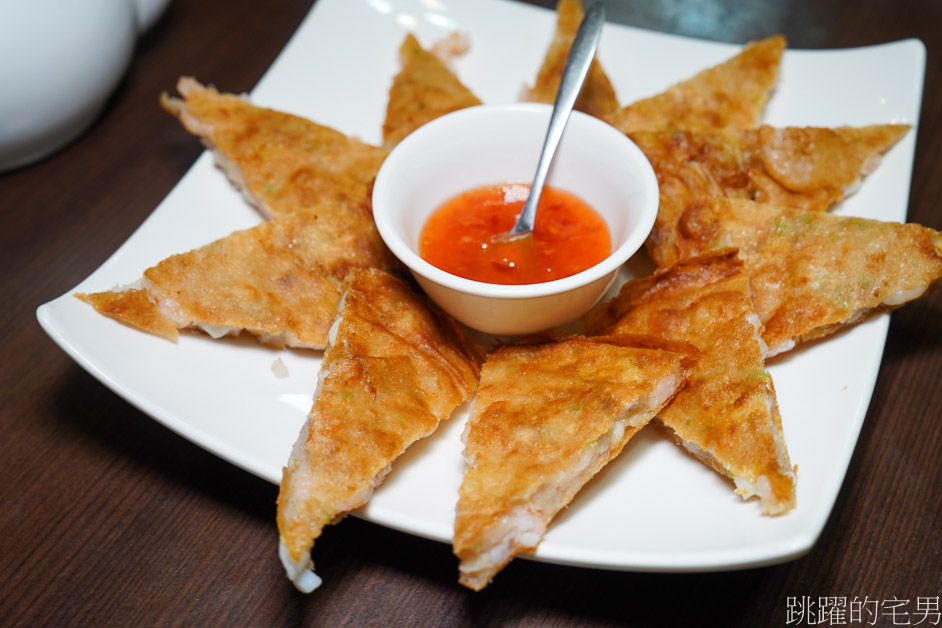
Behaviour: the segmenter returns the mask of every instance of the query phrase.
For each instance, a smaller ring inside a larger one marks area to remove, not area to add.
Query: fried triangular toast
[[[582,486],[623,449],[627,441],[644,426],[674,393],[685,377],[685,353],[634,347],[630,339],[591,340],[575,337],[563,340],[501,348],[489,354],[481,371],[481,380],[465,433],[465,471],[456,511],[454,550],[460,561],[460,584],[480,591],[517,553],[535,550],[552,518],[571,501]]]
[[[99,313],[141,330],[148,332],[175,342],[178,337],[178,329],[175,321],[163,312],[157,299],[146,289],[134,287],[127,287],[122,289],[97,293],[76,293],[76,297],[93,306]]]
[[[649,252],[658,266],[668,266],[678,261],[671,238],[676,230],[685,228],[678,220],[689,203],[713,196],[741,198],[816,211],[827,210],[856,189],[862,179],[878,166],[882,157],[911,127],[903,123],[860,127],[808,128],[763,126],[757,129],[712,132],[662,131],[632,133],[631,137],[645,153],[657,174],[660,188],[660,203],[657,220],[647,244]]]
[[[661,93],[625,106],[608,116],[607,121],[625,133],[649,130],[748,128],[757,127],[762,112],[777,81],[781,59],[786,44],[784,36],[777,35],[746,45],[739,54],[719,65],[709,68]]]
[[[581,0],[559,0],[557,7],[557,27],[533,86],[525,89],[521,99],[527,101],[554,104],[568,54],[584,14]],[[597,58],[591,65],[580,95],[575,104],[575,109],[605,120],[619,108],[613,87]]]
[[[431,433],[459,405],[469,399],[477,386],[478,366],[474,352],[455,322],[431,309],[401,281],[378,270],[353,270],[339,312],[333,339],[325,353],[314,404],[284,471],[278,501],[279,554],[289,576],[299,589],[308,593],[321,582],[313,572],[310,550],[326,525],[367,502],[394,462],[413,442]]]
[[[316,207],[320,202],[331,201],[369,205],[372,182],[387,153],[385,149],[368,144],[302,117],[253,105],[245,97],[221,93],[188,77],[179,79],[177,88],[183,98],[174,98],[164,94],[161,99],[163,107],[178,118],[186,129],[199,137],[214,153],[217,163],[250,203],[267,218]]]
[[[407,135],[424,124],[442,115],[467,107],[481,104],[480,100],[466,87],[438,56],[424,49],[413,35],[409,33],[398,51],[402,70],[394,77],[389,93],[386,116],[383,126],[384,145],[391,148]]]
[[[679,220],[680,226],[672,236],[678,257],[694,256],[720,247],[737,247],[751,281],[756,309],[765,327],[763,336],[771,355],[790,349],[798,342],[821,337],[858,320],[871,311],[897,307],[920,296],[937,285],[942,274],[942,234],[927,227],[785,208],[739,199],[716,198],[690,204]]]
[[[343,280],[351,268],[398,268],[398,263],[380,239],[368,211],[336,203],[323,203],[309,211],[285,215],[246,230],[239,231],[190,252],[174,255],[146,270],[135,288],[78,296],[101,313],[148,332],[176,341],[178,328],[199,328],[215,337],[245,331],[272,345],[322,349],[327,343],[327,333],[341,295]]]
[[[588,333],[642,333],[693,344],[700,352],[686,384],[658,415],[659,424],[675,441],[724,476],[731,477],[743,499],[757,494],[763,514],[780,515],[795,506],[795,473],[788,457],[773,382],[765,367],[765,346],[760,338],[761,325],[753,306],[749,282],[734,249],[697,257],[624,284],[617,297],[591,312],[585,319]]]

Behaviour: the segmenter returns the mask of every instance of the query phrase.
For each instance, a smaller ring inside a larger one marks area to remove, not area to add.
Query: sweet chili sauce
[[[497,237],[510,231],[523,207],[529,192],[528,184],[498,184],[468,190],[446,201],[431,214],[420,234],[419,253],[422,258],[442,270],[461,277],[487,283],[514,285],[539,283],[567,277],[587,269],[604,260],[611,253],[611,238],[606,224],[599,214],[576,195],[553,187],[543,187],[532,236],[509,240]]]

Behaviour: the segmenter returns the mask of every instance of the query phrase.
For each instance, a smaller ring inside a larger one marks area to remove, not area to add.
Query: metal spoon
[[[521,213],[510,232],[503,237],[513,239],[528,235],[533,231],[536,211],[549,169],[564,130],[593,60],[601,34],[601,29],[605,19],[605,6],[598,2],[588,9],[578,29],[565,64],[543,147],[528,198]]]

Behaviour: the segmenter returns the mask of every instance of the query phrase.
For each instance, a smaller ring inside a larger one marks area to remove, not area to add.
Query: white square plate
[[[799,466],[798,507],[784,517],[762,517],[755,501],[741,502],[728,482],[646,429],[575,500],[553,523],[534,557],[540,560],[613,569],[675,571],[730,569],[785,561],[810,549],[822,529],[840,488],[871,398],[889,319],[884,315],[776,360],[771,366],[792,461]],[[205,153],[146,221],[110,259],[72,291],[38,308],[38,317],[45,330],[77,362],[114,391],[163,424],[236,465],[276,484],[310,405],[320,361],[319,352],[269,350],[248,339],[213,340],[197,334],[182,334],[178,345],[131,329],[99,315],[70,295],[77,291],[101,291],[137,280],[146,268],[175,253],[191,249],[260,221]],[[379,144],[389,84],[398,67],[397,49],[408,29],[426,46],[457,29],[469,35],[471,48],[454,66],[459,77],[486,103],[512,102],[535,76],[555,27],[554,12],[500,0],[442,3],[425,0],[320,0],[250,97],[257,103],[302,115]],[[785,52],[780,82],[766,110],[765,122],[780,126],[827,126],[918,121],[925,61],[925,47],[916,39],[850,50]],[[434,435],[412,447],[358,515],[377,523],[444,542],[451,542],[454,507],[462,469],[460,436],[468,408],[463,408]],[[740,46],[693,40],[607,23],[598,54],[623,104],[655,93],[739,52]],[[905,220],[916,136],[915,128],[894,148],[856,194],[835,210],[840,213],[897,221]],[[290,376],[277,378],[270,366],[280,357]]]

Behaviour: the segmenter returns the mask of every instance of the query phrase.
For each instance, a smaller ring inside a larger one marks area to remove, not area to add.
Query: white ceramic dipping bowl
[[[658,186],[653,169],[640,149],[617,129],[589,115],[573,111],[547,179],[547,185],[571,192],[582,198],[604,218],[612,238],[612,253],[604,261],[576,275],[544,283],[521,285],[498,285],[470,280],[445,272],[422,259],[418,253],[420,233],[429,215],[448,199],[475,187],[506,183],[531,183],[546,133],[552,106],[537,104],[514,104],[497,106],[484,105],[456,111],[420,127],[392,150],[378,173],[373,190],[373,214],[380,234],[391,251],[409,268],[422,288],[441,308],[471,328],[497,335],[529,334],[561,326],[581,316],[595,304],[609,286],[619,268],[642,246],[654,223],[658,205]]]

